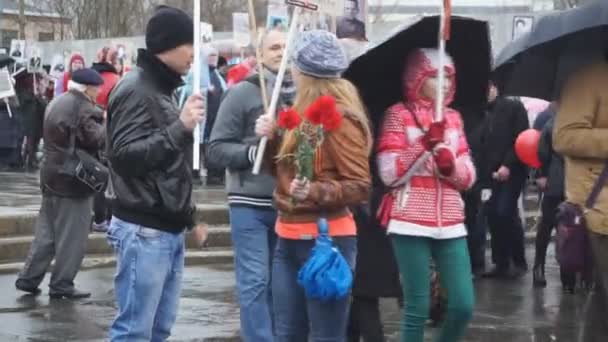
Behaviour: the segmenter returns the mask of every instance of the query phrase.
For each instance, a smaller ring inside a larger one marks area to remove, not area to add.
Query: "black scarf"
[[[137,66],[143,69],[146,74],[149,75],[156,84],[165,94],[170,95],[180,86],[183,85],[182,76],[170,68],[154,55],[143,49],[138,50]]]

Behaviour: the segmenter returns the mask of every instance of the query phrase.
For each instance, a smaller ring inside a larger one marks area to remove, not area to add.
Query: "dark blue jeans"
[[[231,229],[235,255],[235,267],[238,297],[240,308],[241,337],[244,342],[273,342],[273,323],[271,285],[271,277],[272,257],[276,239],[274,228],[276,220],[276,212],[272,209],[259,209],[237,206],[230,206],[230,213]]]
[[[346,331],[349,315],[350,297],[335,301],[323,302],[306,298],[303,288],[297,282],[298,272],[308,259],[315,242],[314,240],[290,240],[279,238],[275,252],[273,264],[273,279],[272,283],[275,319],[275,342],[344,342],[346,338]],[[335,247],[336,245],[354,272],[357,249],[356,237],[338,237],[333,239]]]

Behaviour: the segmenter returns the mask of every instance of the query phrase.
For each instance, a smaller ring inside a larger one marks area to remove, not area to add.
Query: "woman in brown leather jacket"
[[[317,222],[320,217],[327,218],[329,226],[329,233],[338,249],[354,271],[356,255],[356,224],[348,207],[367,201],[371,184],[368,160],[372,143],[372,138],[366,113],[355,87],[339,76],[348,66],[347,59],[335,36],[325,31],[309,31],[302,34],[296,43],[292,71],[297,90],[294,108],[298,113],[302,113],[321,96],[328,95],[335,98],[342,122],[337,129],[327,133],[315,156],[315,171],[313,180],[303,179],[298,176],[293,158],[288,157],[294,152],[296,145],[294,133],[289,131],[280,138],[275,133],[275,125],[270,115],[261,116],[256,125],[256,134],[270,138],[270,145],[279,149],[273,164],[277,177],[277,187],[274,194],[275,204],[279,212],[276,228],[279,237],[273,263],[272,280],[272,291],[275,320],[275,342],[322,341],[344,341],[350,302],[348,297],[336,300],[322,301],[306,298],[304,290],[297,282],[298,272],[306,262],[314,245],[314,240],[318,234]]]

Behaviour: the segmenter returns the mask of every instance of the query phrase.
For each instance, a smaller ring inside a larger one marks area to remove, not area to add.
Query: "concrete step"
[[[232,262],[233,258],[233,251],[228,248],[209,248],[202,250],[188,250],[186,253],[185,263],[187,266],[205,264],[223,264]],[[90,255],[85,257],[80,270],[109,267],[114,267],[116,264],[116,259],[114,255]],[[0,274],[6,274],[17,273],[23,268],[24,264],[23,262],[14,262],[10,263],[0,263]]]
[[[27,256],[34,237],[32,235],[28,236],[22,236],[4,237],[0,238],[0,263],[5,262],[17,262],[24,261]],[[210,226],[207,246],[215,248],[229,248],[231,244],[230,227],[224,225],[222,226]],[[107,243],[105,234],[101,233],[90,233],[87,245],[87,255],[112,255],[112,248]],[[198,249],[191,234],[187,234],[187,247],[190,249]]]
[[[0,237],[21,236],[34,235],[35,224],[38,213],[36,212],[28,212],[30,213],[8,214],[0,215]],[[204,222],[210,225],[225,225],[229,224],[228,204],[222,204],[217,205],[211,204],[202,204],[197,206],[196,218],[200,222]]]

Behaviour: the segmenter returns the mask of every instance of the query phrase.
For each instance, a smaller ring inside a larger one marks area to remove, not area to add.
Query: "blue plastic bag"
[[[353,276],[351,268],[343,256],[337,248],[333,246],[333,242],[331,238],[328,234],[328,224],[326,219],[322,218],[318,220],[319,235],[312,250],[309,258],[299,272],[298,277],[298,284],[303,287],[308,298],[326,301],[341,299],[349,295],[353,282]]]

